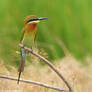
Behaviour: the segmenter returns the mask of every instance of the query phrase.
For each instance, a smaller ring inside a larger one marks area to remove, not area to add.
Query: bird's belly
[[[25,34],[23,42],[24,45],[30,47],[34,46],[34,35],[32,31],[31,33],[27,34]]]

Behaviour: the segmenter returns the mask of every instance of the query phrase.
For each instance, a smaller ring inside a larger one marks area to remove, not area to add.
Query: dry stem
[[[35,52],[33,52],[30,48],[26,47],[22,44],[19,44],[20,47],[25,49],[27,51],[33,55],[37,57],[45,63],[58,75],[64,82],[69,89],[69,92],[74,92],[72,88],[68,82],[63,76],[54,66],[51,62],[46,59]]]
[[[30,80],[28,80],[20,79],[20,82],[23,82],[36,85],[41,86],[47,88],[48,88],[62,92],[68,92],[70,91],[59,88],[49,85],[43,83]],[[5,79],[17,81],[17,78],[12,77],[8,76],[0,75],[0,78]]]

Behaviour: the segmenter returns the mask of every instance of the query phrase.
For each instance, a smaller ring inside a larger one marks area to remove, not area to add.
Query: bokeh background
[[[40,17],[48,17],[48,21],[41,22],[38,26],[37,39],[36,37],[37,48],[42,48],[48,53],[48,57],[51,61],[55,60],[60,59],[66,55],[67,54],[71,53],[74,57],[78,59],[82,59],[82,63],[85,63],[85,57],[87,56],[91,56],[92,54],[92,11],[91,13],[92,7],[92,2],[89,0],[38,0],[40,1],[34,0],[15,0],[17,1],[11,0],[4,0],[0,1],[0,59],[4,60],[4,62],[9,64],[13,63],[17,64],[19,60],[19,58],[15,51],[17,51],[19,47],[18,46],[23,30],[22,31],[24,24],[24,18],[28,15],[32,14],[36,15]]]
[[[20,59],[20,55],[16,53],[16,51],[20,51],[20,47],[18,45],[20,41],[21,36],[23,32],[24,20],[25,17],[29,15],[36,15],[39,17],[48,17],[48,20],[40,22],[37,26],[38,26],[38,30],[37,34],[36,43],[38,53],[40,54],[52,62],[63,74],[72,86],[76,91],[77,92],[92,92],[92,86],[91,88],[92,82],[92,61],[92,10],[92,1],[90,0],[0,0],[0,74],[2,74],[12,76],[18,76],[18,72],[17,69],[19,65]],[[25,79],[40,81],[54,85],[64,88],[65,84],[63,82],[57,81],[59,80],[55,74],[44,64],[44,68],[42,65],[43,63],[40,64],[38,59],[34,58],[32,60],[37,62],[31,62],[31,65],[30,63],[30,59],[28,58],[27,60],[25,69],[21,77]],[[18,85],[13,81],[6,80],[0,79],[0,91],[1,89],[26,90],[23,92],[30,92],[30,90],[33,92],[57,92],[55,91],[49,90],[47,89],[32,85],[31,86],[26,84],[20,83],[22,84]]]

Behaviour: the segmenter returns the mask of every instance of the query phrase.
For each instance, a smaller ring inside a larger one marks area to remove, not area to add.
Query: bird
[[[49,18],[43,17],[38,17],[35,15],[29,15],[25,17],[24,22],[24,28],[22,29],[24,29],[23,33],[21,37],[20,43],[24,45],[24,46],[28,46],[29,47],[33,50],[34,44],[36,38],[37,30],[37,25],[41,20],[45,20]],[[19,84],[21,73],[22,73],[24,69],[24,65],[26,60],[26,52],[23,47],[20,49],[21,57],[20,63],[18,71],[19,75],[18,73],[18,79],[17,83]]]

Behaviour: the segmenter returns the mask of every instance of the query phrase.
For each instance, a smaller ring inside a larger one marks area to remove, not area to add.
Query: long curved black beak
[[[37,19],[39,20],[45,20],[49,18],[40,17],[40,18]]]

